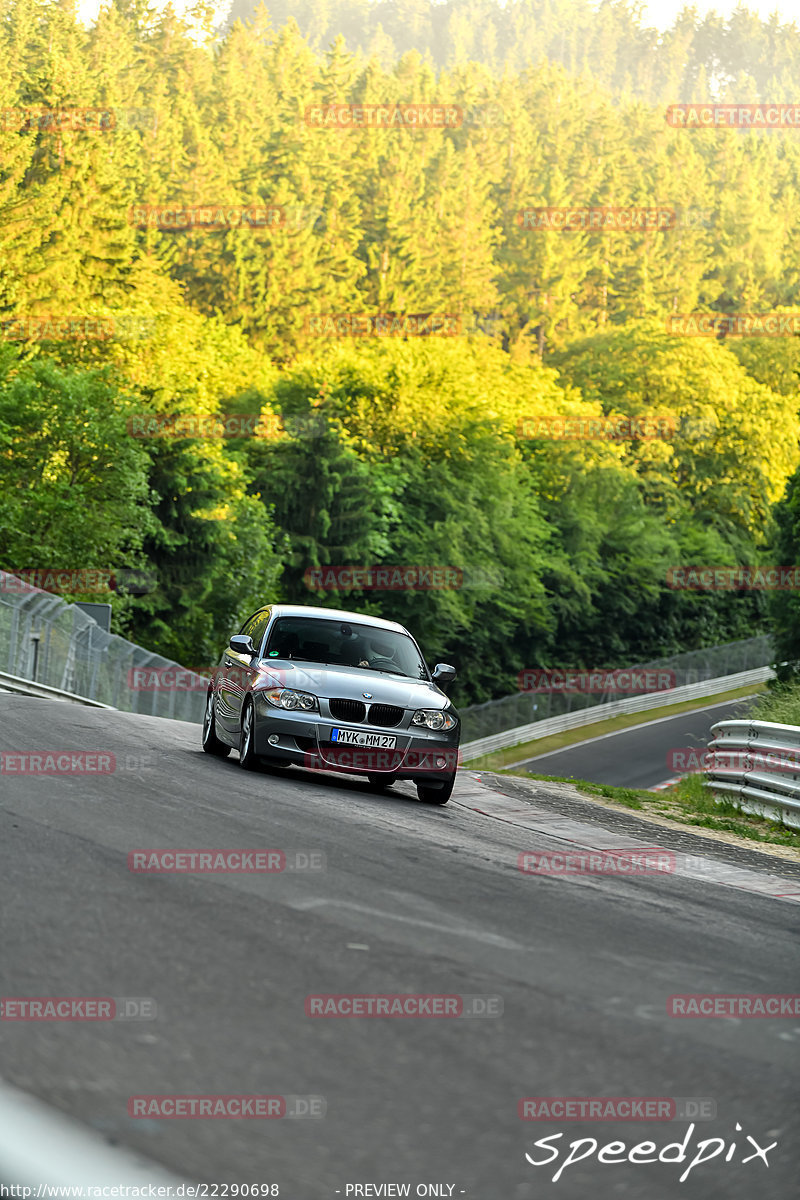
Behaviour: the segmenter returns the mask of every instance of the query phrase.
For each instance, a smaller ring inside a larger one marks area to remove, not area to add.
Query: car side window
[[[239,631],[240,635],[251,637],[257,649],[262,637],[269,619],[270,611],[258,611],[247,619]]]
[[[239,630],[239,634],[245,636],[249,635],[252,636],[252,631],[260,614],[256,613],[247,619]]]
[[[260,649],[271,614],[270,609],[256,615],[252,628],[247,631],[252,639],[256,651],[257,653]]]

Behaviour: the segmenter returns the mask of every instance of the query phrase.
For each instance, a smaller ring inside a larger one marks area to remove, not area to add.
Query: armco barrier
[[[461,744],[462,759],[473,764],[475,759],[493,752],[626,713],[643,712],[764,682],[775,675],[771,667],[760,667],[754,669],[703,681],[665,691],[645,694],[587,708],[500,732],[491,736]]]
[[[0,672],[0,692],[5,692],[42,698],[64,700],[89,706],[105,708],[114,710],[114,706],[104,704],[99,701],[60,689],[37,683],[31,680],[25,679]]]
[[[705,784],[716,797],[733,801],[743,812],[764,816],[795,828],[800,828],[800,727],[760,721],[728,720],[712,725],[713,741],[709,744],[710,756]],[[778,755],[782,764],[780,772],[748,769],[747,750],[759,755]],[[798,764],[795,771],[786,766],[796,759]]]
[[[532,692],[518,687],[515,692],[490,701],[460,707],[463,742],[477,741],[537,721],[546,720],[590,708],[608,706],[631,695],[623,688],[605,691],[606,683],[602,694],[562,691],[558,689]],[[769,635],[757,635],[750,638],[677,653],[645,662],[627,663],[625,667],[640,672],[669,672],[674,687],[681,687],[772,665],[776,656],[773,640]],[[647,692],[662,689],[647,687]]]

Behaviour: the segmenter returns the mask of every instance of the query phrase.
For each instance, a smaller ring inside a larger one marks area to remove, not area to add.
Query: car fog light
[[[437,768],[444,768],[446,765],[446,759],[443,757],[437,757],[436,764]]]
[[[274,733],[268,736],[268,742],[270,745],[274,745],[278,744],[279,740],[279,734]]]

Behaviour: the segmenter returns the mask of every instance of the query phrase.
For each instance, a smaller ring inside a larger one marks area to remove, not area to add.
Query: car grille
[[[402,708],[396,706],[380,704],[374,704],[370,706],[369,717],[369,723],[373,725],[385,727],[393,727],[399,725],[402,719],[404,712]]]
[[[360,722],[364,720],[366,715],[366,705],[362,702],[344,698],[334,698],[329,700],[329,708],[332,716],[340,720],[356,722]]]

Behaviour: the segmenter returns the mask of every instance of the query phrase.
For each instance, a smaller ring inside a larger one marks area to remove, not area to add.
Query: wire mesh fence
[[[78,695],[123,710],[199,723],[202,719],[208,679],[120,637],[106,632],[85,612],[50,593],[37,589],[0,569],[0,672]]]
[[[537,721],[586,708],[607,704],[631,694],[628,690],[608,690],[598,694],[553,690],[544,691],[522,691],[499,699],[459,709],[462,720],[462,742],[469,742]],[[677,687],[769,665],[774,662],[774,646],[769,634],[707,648],[686,652],[636,665],[630,671],[658,678],[670,672],[670,687]],[[640,692],[662,690],[660,686],[651,688],[643,686]]]

